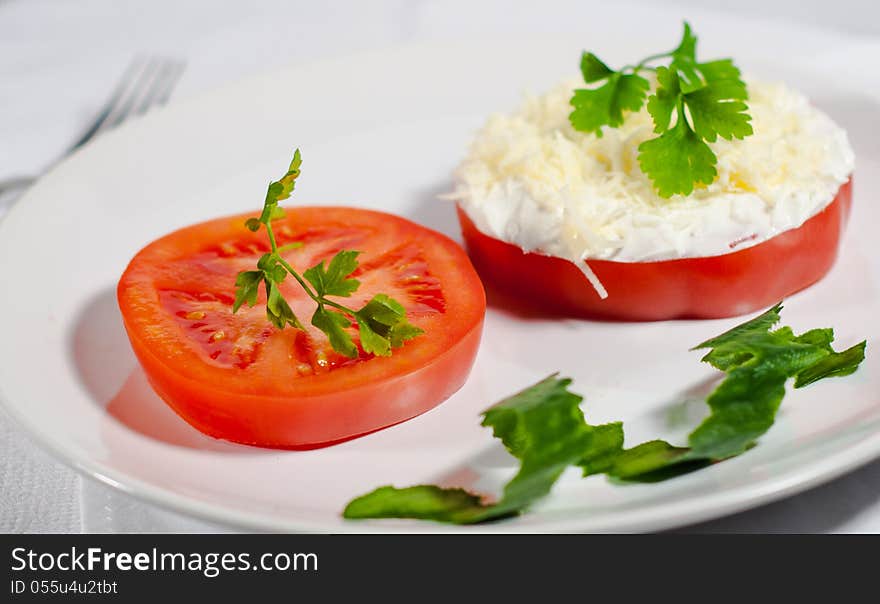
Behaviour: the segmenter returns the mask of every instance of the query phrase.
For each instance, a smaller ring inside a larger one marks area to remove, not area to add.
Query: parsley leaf
[[[855,372],[865,357],[866,342],[864,341],[841,352],[832,351],[828,356],[815,364],[799,372],[796,377],[794,387],[801,388],[821,379],[835,376],[840,377],[849,375]]]
[[[617,465],[610,475],[627,480],[642,480],[658,470],[668,470],[679,464],[689,464],[686,470],[741,454],[752,446],[774,423],[776,414],[785,394],[787,379],[795,378],[795,389],[827,377],[848,375],[854,372],[864,358],[865,341],[838,354],[831,346],[834,337],[831,329],[813,329],[797,337],[790,327],[772,329],[780,320],[781,305],[777,305],[764,313],[716,337],[699,344],[695,349],[709,349],[703,360],[728,375],[706,399],[712,413],[689,436],[687,449],[664,444],[668,449],[665,458],[641,445],[623,453],[622,459],[644,464],[646,469],[642,472],[639,467]]]
[[[660,137],[645,141],[639,147],[639,164],[643,172],[650,177],[660,197],[669,197],[675,194],[689,195],[693,190],[696,183],[710,184],[716,175],[716,157],[707,144],[694,133],[684,120],[679,120],[678,124],[673,128],[664,132]]]
[[[424,333],[421,329],[410,324],[406,319],[405,310],[401,304],[384,294],[379,294],[374,297],[355,313],[355,318],[358,324],[362,347],[367,352],[382,356],[387,356],[391,354],[391,349],[399,347],[406,341]]]
[[[585,83],[592,83],[606,78],[616,72],[611,69],[595,55],[589,52],[583,52],[580,67]]]
[[[740,139],[753,133],[749,115],[745,113],[747,107],[745,103],[736,99],[741,90],[736,83],[726,80],[709,83],[704,87],[684,95],[684,102],[690,113],[694,132],[705,141],[714,142],[718,135],[727,140],[735,138]]]
[[[388,485],[351,501],[342,514],[348,519],[403,517],[466,524],[496,519],[519,513],[536,500],[546,495],[566,468],[578,464],[588,464],[620,446],[623,440],[622,425],[592,426],[586,423],[579,406],[583,398],[567,390],[571,381],[554,375],[506,399],[484,412],[482,425],[491,428],[510,453],[520,461],[520,470],[505,487],[499,501],[493,504],[484,503],[482,498],[459,489],[443,489],[430,484],[400,489]]]
[[[359,288],[360,282],[355,279],[348,278],[358,267],[357,257],[361,252],[343,250],[336,254],[330,262],[329,266],[325,268],[324,261],[306,270],[303,275],[314,287],[318,296],[334,295],[335,296],[348,297]]]
[[[354,519],[377,518],[407,518],[464,524],[478,520],[485,509],[481,502],[481,498],[462,489],[454,488],[443,488],[432,485],[422,485],[399,489],[389,486],[381,487],[368,494],[353,500],[346,507],[343,514],[345,518]]]
[[[639,75],[613,72],[607,78],[606,83],[597,88],[576,90],[570,104],[575,108],[569,119],[576,130],[593,133],[597,136],[602,137],[602,126],[619,127],[624,121],[624,111],[636,111],[642,106],[650,86],[649,81]]]
[[[278,287],[291,274],[317,306],[310,323],[326,334],[332,348],[343,355],[353,358],[359,356],[358,348],[348,330],[354,319],[358,325],[362,348],[368,353],[386,356],[406,341],[424,333],[407,321],[404,306],[384,294],[377,295],[360,310],[353,310],[327,297],[349,297],[359,288],[360,282],[350,276],[358,269],[358,251],[344,250],[337,253],[327,264],[323,261],[299,274],[281,254],[302,246],[301,242],[294,241],[281,246],[277,245],[271,221],[284,217],[285,213],[278,205],[279,201],[289,198],[301,173],[302,153],[297,149],[285,175],[269,184],[262,213],[259,218],[250,218],[245,221],[245,227],[254,233],[265,225],[272,251],[261,256],[257,263],[257,270],[241,271],[235,280],[236,292],[232,313],[238,312],[243,304],[253,307],[257,302],[261,283],[265,285],[267,318],[277,329],[284,329],[288,325],[296,329],[305,329]]]
[[[353,358],[358,357],[358,351],[351,337],[346,330],[351,324],[349,320],[343,314],[336,311],[328,311],[322,304],[316,310],[311,319],[311,323],[327,335],[333,349],[348,357]]]
[[[238,274],[235,281],[236,289],[236,293],[233,308],[233,312],[237,312],[243,303],[247,303],[250,308],[256,304],[259,291],[259,287],[263,280],[263,271],[243,271]]]
[[[283,329],[288,324],[297,329],[305,329],[293,312],[285,299],[281,294],[275,281],[266,281],[267,297],[267,306],[266,304],[267,317],[273,325],[279,329]]]
[[[864,358],[865,341],[840,353],[832,349],[833,330],[817,328],[796,336],[789,326],[773,330],[780,319],[781,304],[695,347],[710,350],[702,359],[728,374],[707,399],[712,414],[690,434],[687,448],[655,439],[625,450],[623,427],[619,422],[594,426],[587,423],[580,408],[582,397],[568,390],[571,380],[553,375],[497,404],[483,413],[483,422],[521,464],[518,472],[506,485],[499,500],[495,504],[462,489],[423,485],[399,489],[387,485],[351,501],[343,512],[344,518],[408,518],[466,524],[499,519],[520,513],[549,492],[564,470],[571,466],[581,467],[584,476],[603,473],[616,482],[657,482],[695,470],[746,451],[772,426],[788,380],[794,376],[796,388],[826,377],[853,373]]]
[[[677,194],[689,195],[698,184],[710,185],[717,173],[715,169],[717,158],[707,143],[715,142],[719,136],[727,140],[741,139],[752,134],[751,118],[747,113],[747,90],[739,70],[729,58],[701,63],[696,58],[697,37],[686,22],[681,40],[675,50],[647,57],[637,64],[613,70],[592,53],[582,53],[581,71],[586,84],[602,83],[591,88],[576,89],[570,101],[574,109],[568,118],[575,129],[601,137],[603,127],[616,128],[623,124],[626,111],[639,111],[647,99],[647,109],[654,121],[654,133],[660,135],[639,145],[639,163],[641,170],[650,178],[659,196],[667,198]],[[649,81],[639,74],[644,71],[656,71],[657,87],[648,97]],[[652,67],[651,62],[669,58],[669,65]]]

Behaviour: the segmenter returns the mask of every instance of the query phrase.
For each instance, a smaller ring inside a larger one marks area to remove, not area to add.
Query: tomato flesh
[[[279,287],[306,330],[273,328],[265,316],[265,291],[261,290],[257,305],[232,314],[235,275],[242,270],[254,270],[258,257],[269,250],[265,230],[253,234],[242,225],[248,216],[225,217],[182,229],[152,242],[134,257],[119,282],[118,298],[127,333],[139,361],[155,391],[182,417],[205,434],[237,442],[270,447],[309,447],[336,442],[401,422],[436,406],[461,387],[469,373],[479,345],[485,308],[485,293],[464,251],[447,237],[399,217],[373,211],[335,207],[289,209],[287,217],[272,223],[279,246],[297,242],[303,245],[282,255],[301,271],[346,249],[362,251],[354,277],[361,283],[356,293],[340,302],[357,309],[378,292],[401,301],[411,322],[426,331],[385,358],[363,353],[353,360],[334,351],[322,332],[308,324],[315,305],[291,276]],[[350,332],[357,341],[356,327]]]
[[[796,228],[786,231],[756,245],[721,255],[648,262],[622,262],[603,260],[588,260],[589,266],[607,290],[608,297],[602,300],[577,266],[562,258],[526,252],[517,246],[483,234],[459,206],[458,213],[464,239],[474,265],[485,282],[531,307],[573,316],[619,320],[649,321],[682,318],[721,318],[741,315],[765,308],[821,279],[833,266],[852,201],[852,184],[850,180],[840,188],[831,204]]]

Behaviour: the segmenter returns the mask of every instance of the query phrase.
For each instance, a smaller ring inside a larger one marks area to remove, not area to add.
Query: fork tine
[[[179,62],[166,60],[162,62],[154,79],[144,95],[140,98],[138,104],[133,110],[133,114],[139,115],[144,113],[155,106],[164,104],[168,99],[183,71],[183,66]]]
[[[142,114],[152,107],[166,102],[185,68],[185,63],[156,57],[136,56],[129,65],[120,81],[92,124],[84,134],[66,151],[65,155],[78,148],[99,134],[120,124],[133,115]]]
[[[114,114],[121,102],[125,99],[132,84],[143,70],[144,66],[142,58],[136,57],[127,67],[116,87],[110,97],[101,109],[91,126],[71,145],[69,151],[73,151],[81,146],[96,135],[102,128],[109,118]]]
[[[99,133],[117,126],[133,114],[143,96],[148,93],[162,65],[162,60],[151,57],[145,60],[142,70],[138,71],[128,86],[124,89],[125,93],[121,96],[108,117],[98,129]]]

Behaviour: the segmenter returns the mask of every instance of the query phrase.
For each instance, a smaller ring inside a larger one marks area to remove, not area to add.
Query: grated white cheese
[[[750,246],[799,225],[828,205],[853,171],[854,157],[845,132],[800,94],[782,85],[749,81],[749,109],[755,134],[740,141],[719,141],[709,144],[718,157],[716,181],[686,197],[660,198],[637,164],[638,145],[653,135],[651,118],[645,109],[628,115],[621,128],[605,129],[603,138],[574,131],[568,120],[572,91],[582,85],[575,78],[536,98],[530,98],[513,114],[493,115],[475,138],[467,156],[456,171],[455,197],[480,230],[495,238],[518,245],[527,251],[538,251],[584,264],[581,259],[606,259],[629,262],[716,255]]]

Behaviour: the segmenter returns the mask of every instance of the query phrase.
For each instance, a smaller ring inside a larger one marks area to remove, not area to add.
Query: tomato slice
[[[609,296],[603,300],[575,265],[562,258],[524,252],[520,247],[491,237],[481,232],[460,207],[458,213],[464,239],[471,257],[481,277],[503,293],[511,294],[528,306],[570,315],[592,318],[645,321],[681,318],[720,318],[741,315],[765,308],[821,279],[833,266],[851,205],[852,180],[842,185],[831,204],[797,228],[786,231],[756,245],[722,255],[647,262],[621,262],[589,259],[589,266],[607,290]]]
[[[345,305],[357,308],[377,293],[386,293],[405,305],[410,322],[426,331],[385,358],[363,353],[354,360],[335,353],[323,333],[308,324],[315,305],[291,277],[281,284],[282,292],[308,330],[275,329],[265,317],[265,291],[255,306],[232,314],[235,275],[241,270],[252,270],[259,256],[269,250],[265,232],[252,233],[242,225],[247,216],[221,218],[185,228],[154,241],[136,255],[119,281],[118,299],[131,345],[155,391],[186,421],[208,435],[237,442],[270,447],[308,447],[340,441],[409,419],[436,406],[462,386],[471,368],[480,342],[486,294],[464,250],[446,236],[396,216],[368,210],[337,207],[301,207],[288,210],[287,217],[272,223],[279,246],[300,241],[303,245],[282,255],[301,271],[345,249],[362,251],[355,276],[362,284]]]

